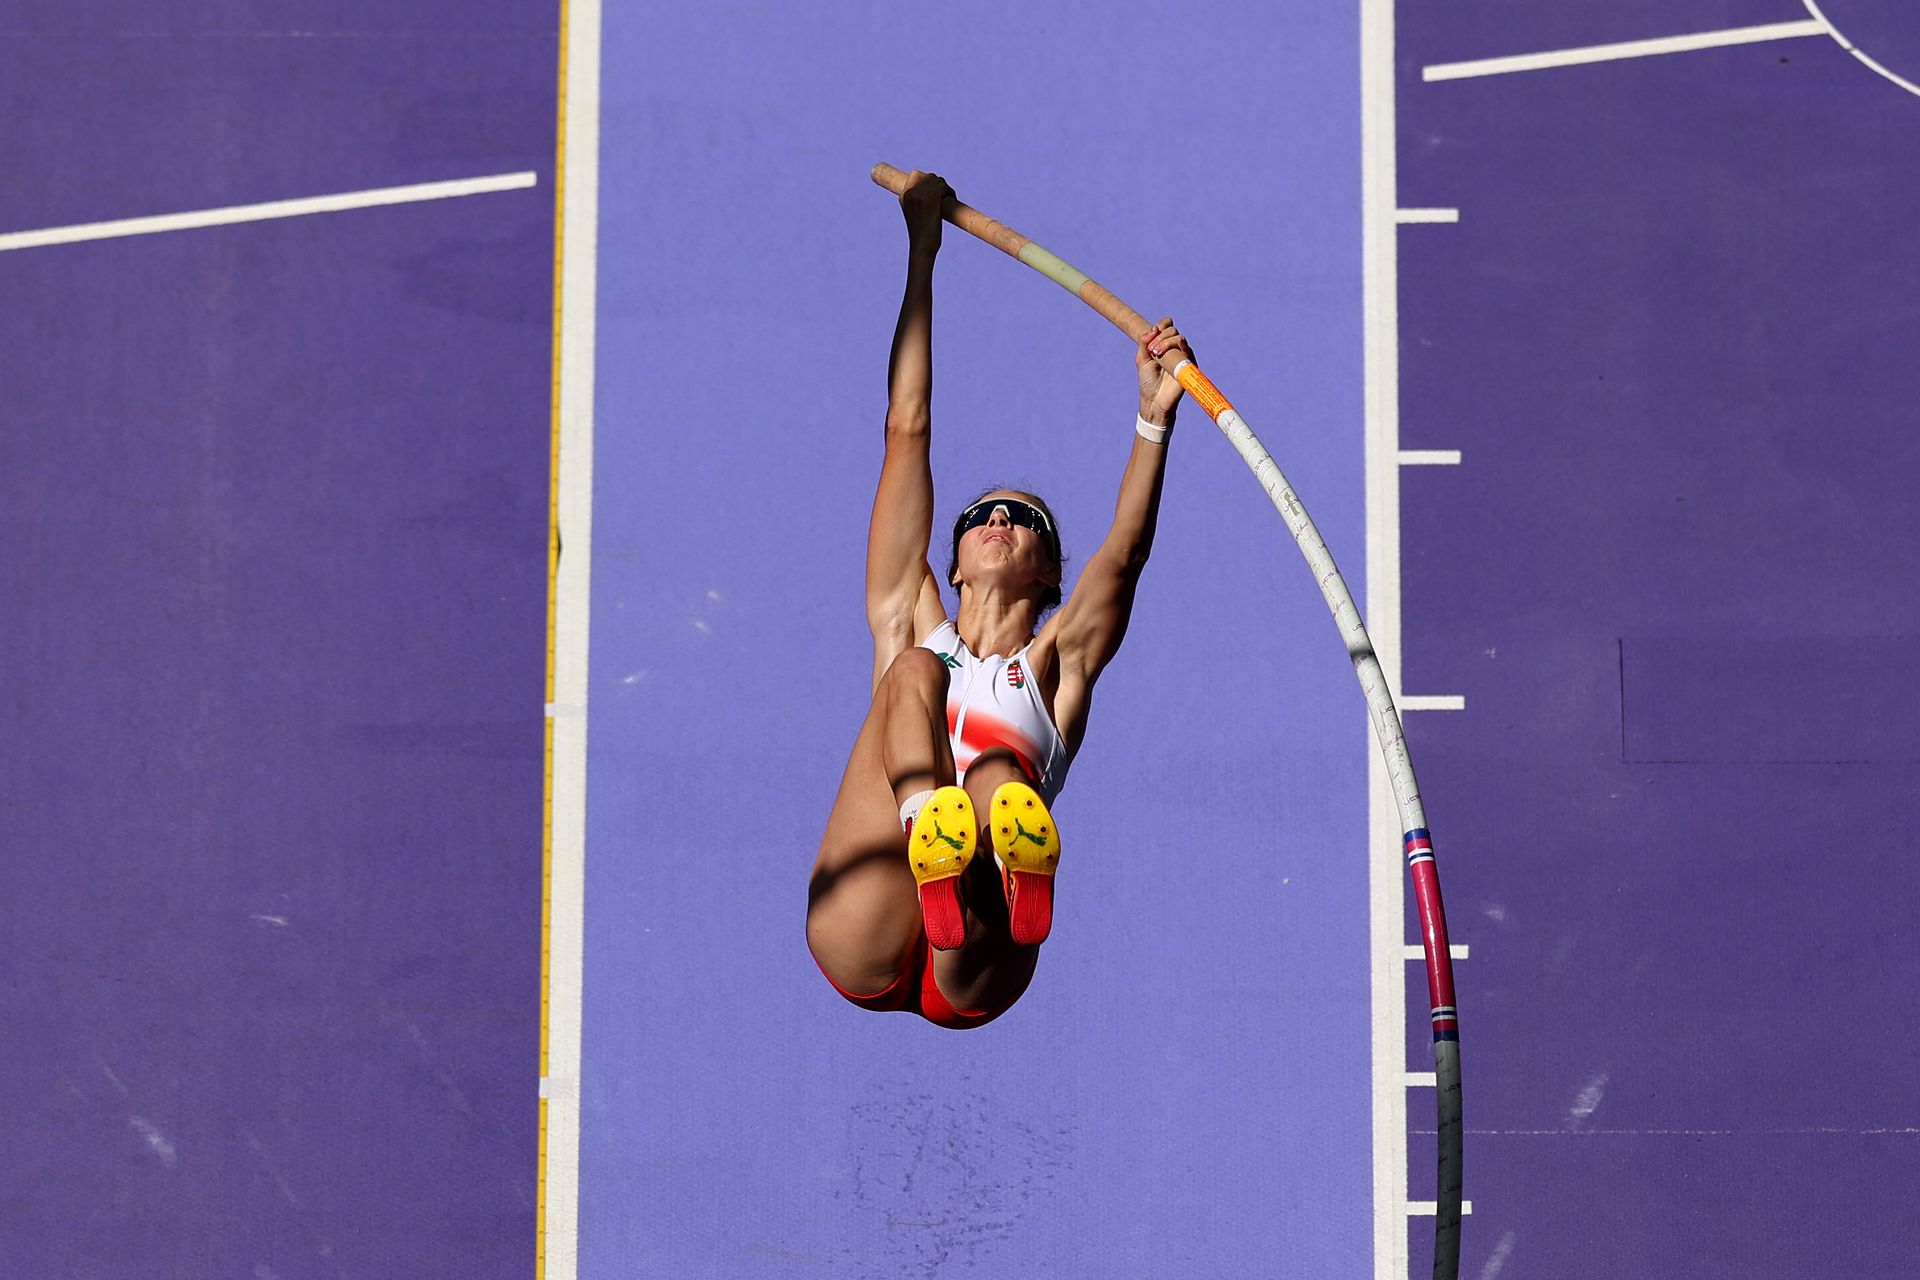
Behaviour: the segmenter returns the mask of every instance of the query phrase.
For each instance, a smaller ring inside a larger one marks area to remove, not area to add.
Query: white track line
[[[1398,460],[1401,465],[1459,465],[1463,459],[1459,450],[1399,450]]]
[[[1403,711],[1461,711],[1465,709],[1465,695],[1403,695],[1398,702],[1399,709]]]
[[[1406,944],[1404,950],[1404,958],[1413,961],[1424,961],[1425,955],[1424,946],[1417,944]],[[1454,960],[1464,960],[1470,958],[1469,944],[1451,943],[1449,947],[1450,958]]]
[[[1458,208],[1401,208],[1396,212],[1396,222],[1403,225],[1412,224],[1457,224],[1460,219]]]
[[[555,585],[554,697],[568,713],[553,720],[550,902],[549,911],[548,1072],[557,1085],[548,1104],[543,1236],[545,1280],[575,1280],[578,1267],[579,1150],[588,708],[588,663],[593,435],[601,0],[569,0],[562,35],[565,45],[565,160],[560,282],[558,517],[562,549]]]
[[[522,172],[477,178],[398,186],[337,194],[0,234],[0,251],[132,236],[457,197],[533,187],[538,179],[534,172]]]
[[[1437,1206],[1436,1201],[1428,1201],[1407,1201],[1406,1210],[1409,1216],[1437,1216]],[[1462,1217],[1472,1214],[1472,1202],[1468,1200],[1463,1200],[1461,1207]]]
[[[1399,350],[1398,341],[1395,0],[1362,0],[1360,16],[1361,51],[1365,538],[1366,622],[1389,692],[1400,688]],[[1411,1234],[1407,1220],[1407,1097],[1402,1075],[1407,1054],[1406,1004],[1408,976],[1401,954],[1405,912],[1401,830],[1384,759],[1373,743],[1370,726],[1362,725],[1368,763],[1369,811],[1366,849],[1369,905],[1370,1069],[1373,1222],[1373,1275],[1376,1280],[1408,1280]]]
[[[1920,86],[1894,73],[1856,47],[1828,21],[1814,0],[1803,0],[1804,6],[1823,29],[1829,35],[1844,49],[1869,68],[1909,92],[1920,96]]]
[[[1830,34],[1831,28],[1823,20],[1780,23],[1678,36],[1427,66],[1422,69],[1422,79],[1428,82],[1485,76],[1738,45]]]

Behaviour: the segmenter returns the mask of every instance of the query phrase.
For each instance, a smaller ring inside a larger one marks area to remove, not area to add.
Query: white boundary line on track
[[[457,197],[534,187],[538,176],[531,171],[476,178],[406,185],[311,197],[0,234],[0,251],[141,235]]]
[[[1362,0],[1360,25],[1362,141],[1363,318],[1365,402],[1364,465],[1367,629],[1390,693],[1400,689],[1399,364],[1398,342],[1395,0]],[[1406,1063],[1407,1057],[1404,877],[1401,872],[1402,835],[1383,755],[1373,745],[1370,723],[1361,722],[1368,760],[1368,817],[1366,847],[1369,901],[1370,1069],[1373,1218],[1373,1275],[1376,1280],[1409,1280],[1410,1232],[1408,1224]]]
[[[1399,450],[1398,460],[1401,465],[1459,465],[1462,460],[1461,450]]]
[[[1465,711],[1465,695],[1403,695],[1398,701],[1399,708],[1406,711]]]
[[[1401,225],[1422,224],[1457,224],[1460,220],[1460,211],[1456,208],[1435,208],[1401,208],[1396,211],[1396,222]]]
[[[1831,27],[1822,20],[1779,23],[1678,36],[1425,66],[1421,77],[1427,82],[1475,77],[1659,55],[1735,45],[1831,34]]]
[[[545,1168],[544,1276],[549,1280],[576,1280],[578,1265],[580,1074],[582,1021],[588,672],[595,336],[601,0],[569,0],[566,27],[566,142],[560,284],[558,519],[562,548],[555,585],[555,707],[568,711],[553,721],[548,1018],[548,1117]]]
[[[1429,1200],[1407,1202],[1407,1212],[1409,1216],[1437,1216],[1437,1202]],[[1461,1206],[1461,1213],[1463,1217],[1472,1214],[1472,1201],[1463,1199]]]
[[[1909,92],[1920,96],[1920,86],[1896,74],[1860,50],[1829,22],[1814,0],[1803,0],[1804,6],[1827,35],[1858,60],[1877,73]]]

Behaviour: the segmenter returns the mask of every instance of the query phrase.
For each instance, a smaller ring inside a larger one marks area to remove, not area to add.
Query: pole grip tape
[[[1233,406],[1211,381],[1190,361],[1183,361],[1176,367],[1176,377],[1181,385],[1206,411],[1211,418],[1217,421],[1223,412],[1230,410]]]

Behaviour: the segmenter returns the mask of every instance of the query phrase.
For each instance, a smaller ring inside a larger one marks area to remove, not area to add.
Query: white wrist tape
[[[1169,422],[1164,426],[1158,426],[1147,422],[1143,416],[1137,415],[1136,433],[1143,438],[1155,444],[1164,444],[1173,429],[1173,423]]]

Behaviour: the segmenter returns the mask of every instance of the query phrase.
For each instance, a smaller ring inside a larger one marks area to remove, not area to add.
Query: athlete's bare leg
[[[890,666],[876,692],[876,701],[884,701],[881,737],[882,764],[895,802],[896,826],[900,806],[919,793],[954,783],[955,769],[947,727],[946,706],[949,683],[949,672],[942,659],[927,648],[911,647],[903,651]]]
[[[883,991],[904,973],[923,925],[917,887],[908,864],[899,808],[910,795],[953,783],[954,769],[944,712],[948,676],[943,662],[931,651],[915,647],[902,651],[882,677],[842,778],[810,878],[807,937],[816,960],[837,986],[859,995]]]
[[[954,771],[945,713],[948,679],[946,665],[928,649],[908,648],[882,677],[843,776],[810,879],[807,934],[815,958],[837,986],[859,995],[883,991],[903,974],[922,926],[917,887],[909,867],[898,809],[913,794],[953,783]],[[968,935],[960,949],[935,953],[935,976],[942,993],[959,1009],[976,1010],[1019,994],[1031,978],[1037,947],[1016,947],[1010,940],[1004,898],[990,846],[984,836],[960,888]],[[969,770],[966,787],[981,813],[995,785],[1020,775],[1007,752],[988,752]]]

